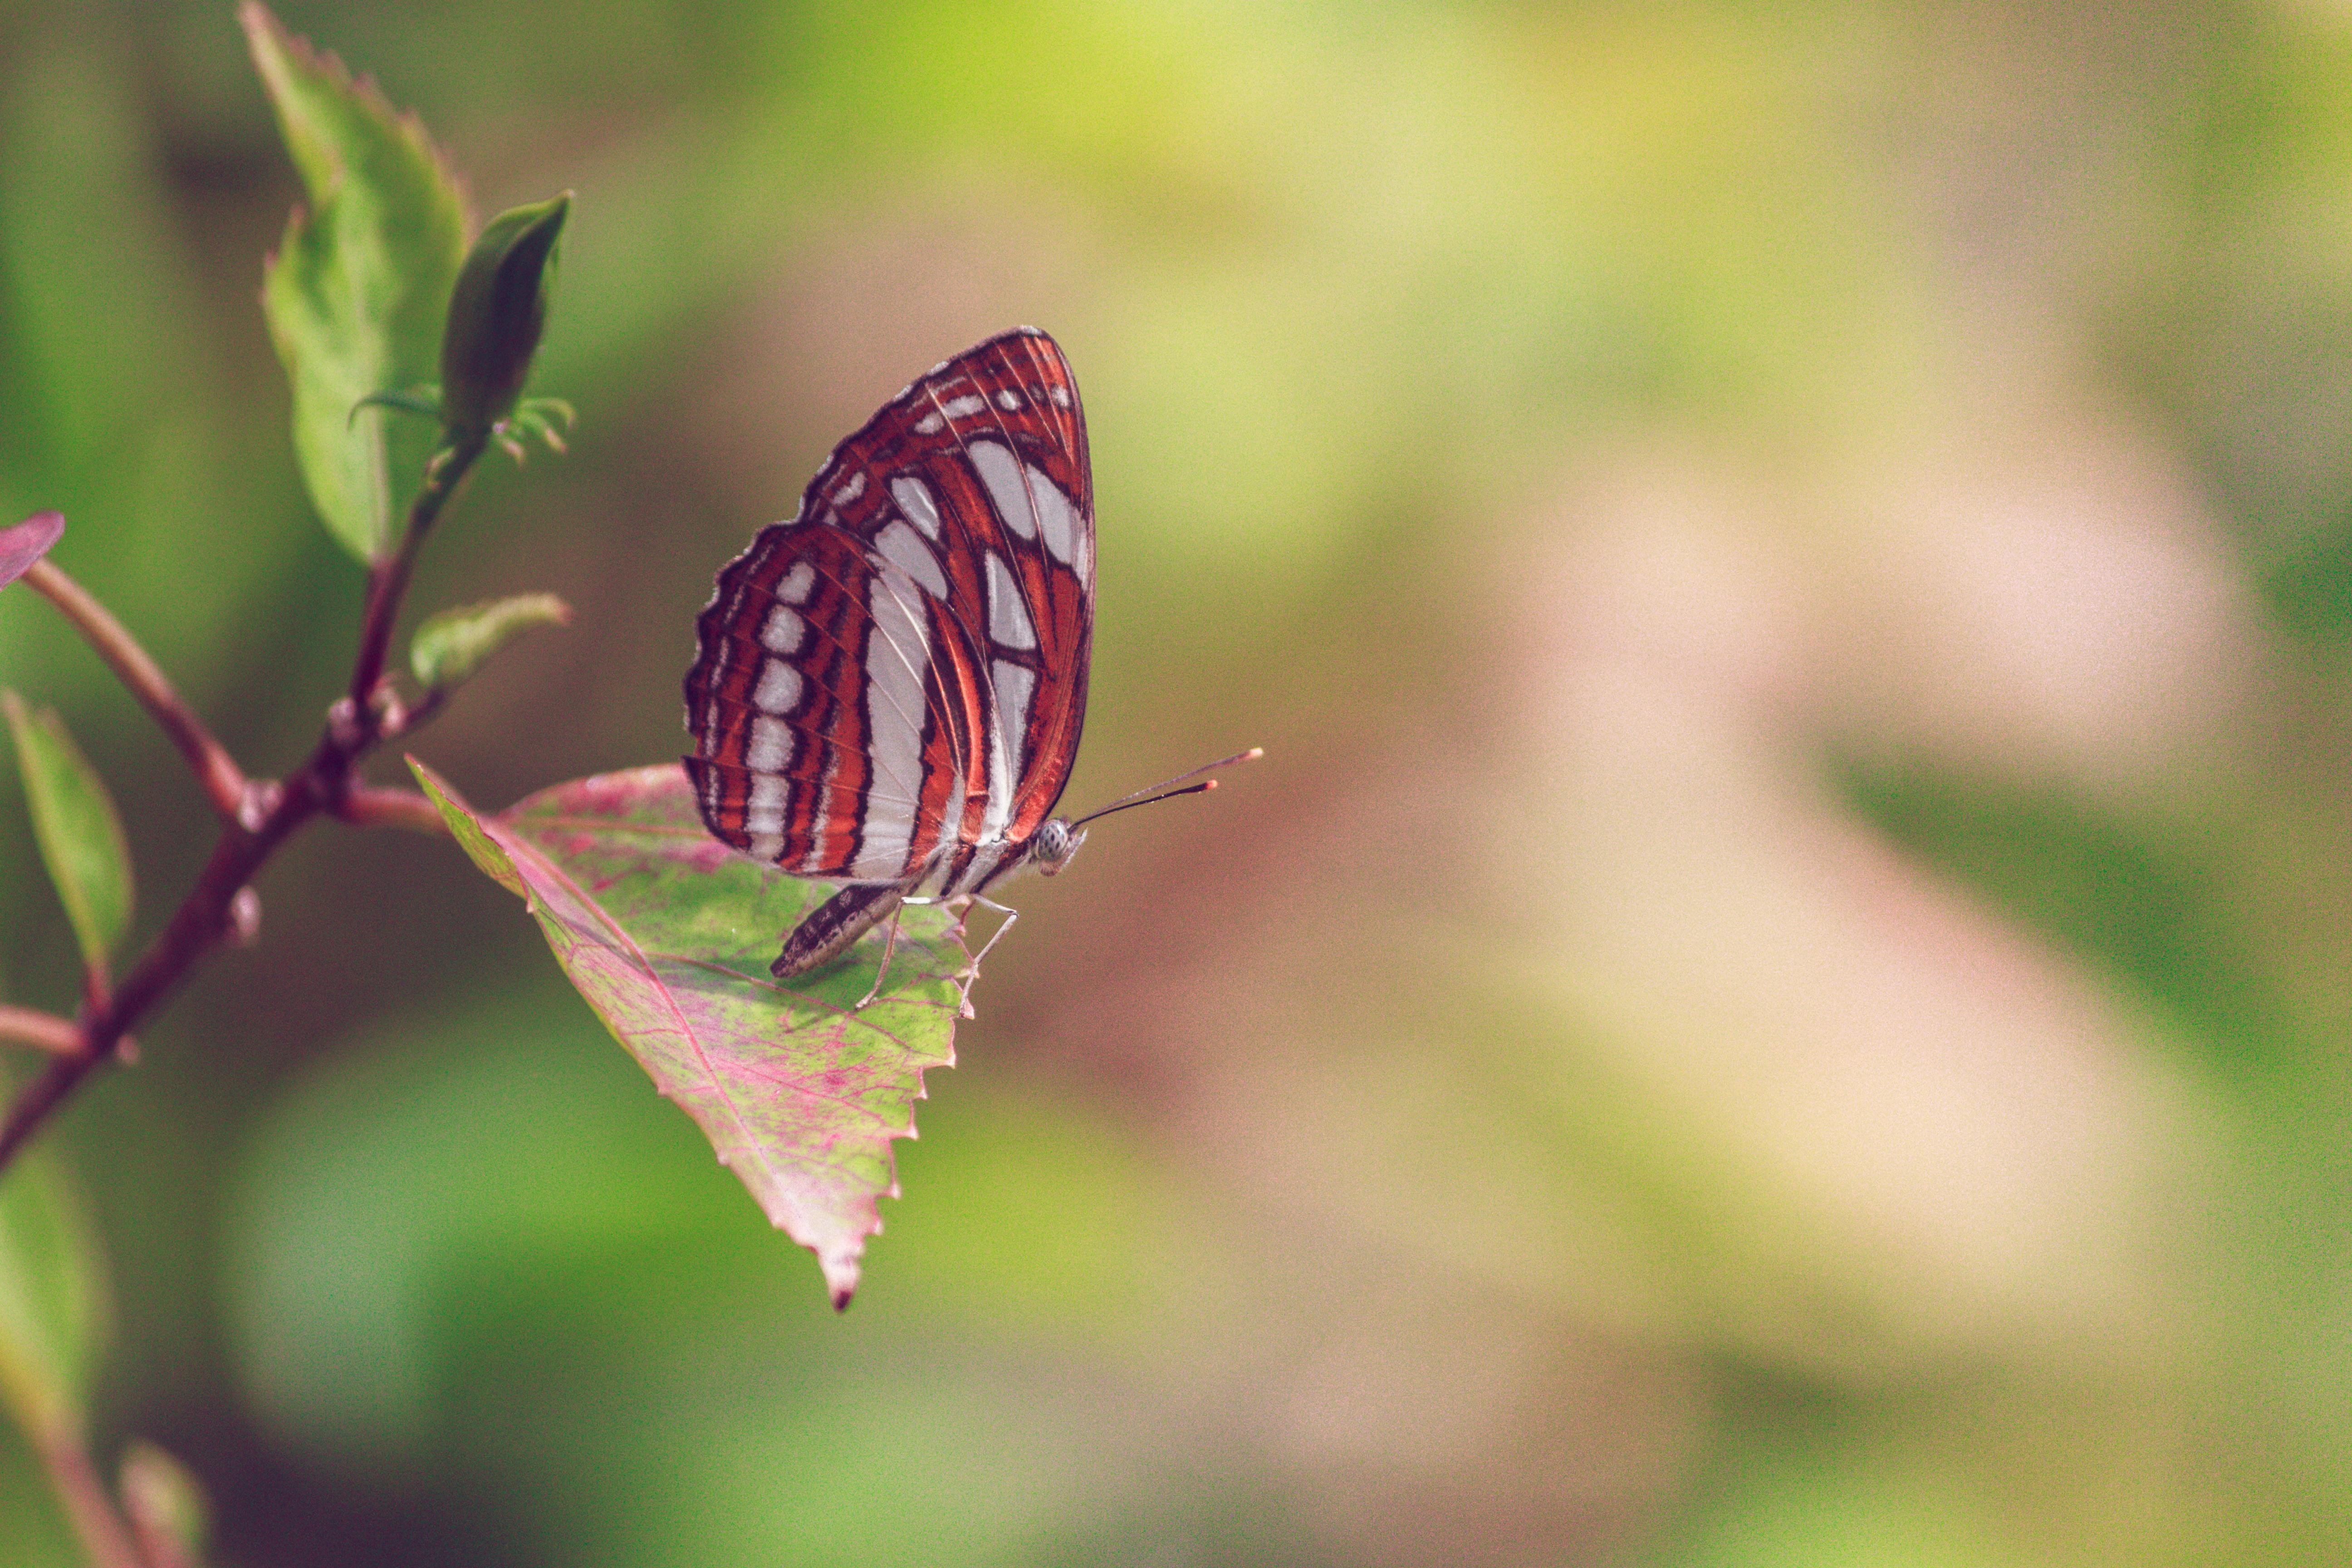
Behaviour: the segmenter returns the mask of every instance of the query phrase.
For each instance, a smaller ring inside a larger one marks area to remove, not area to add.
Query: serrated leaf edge
[[[433,137],[417,110],[398,109],[370,73],[353,73],[335,51],[321,48],[289,28],[259,0],[243,0],[238,12],[257,71],[264,77],[272,108],[290,152],[298,145],[284,108],[291,82],[282,75],[285,60],[266,56],[258,45],[257,27],[284,57],[320,78],[392,126],[438,170],[457,199],[466,232],[472,233],[475,224],[470,192],[460,172]],[[334,194],[344,173],[338,159],[331,179],[314,184],[302,153],[294,152],[311,204],[321,204]]]
[[[544,869],[551,881],[570,889],[625,946],[625,953],[662,993],[666,1005],[669,1004],[667,986],[661,985],[645,950],[570,876],[502,819],[514,810],[484,818],[437,775],[413,756],[405,760],[446,819],[453,810],[461,815],[496,847],[513,883],[484,865],[483,869],[524,900],[528,912],[544,921],[543,903],[514,867],[517,855],[528,855],[534,866]],[[896,1142],[919,1136],[911,1107],[902,1129],[882,1128],[883,1153],[890,1170],[888,1183],[867,1198],[868,1215],[853,1225],[853,1235],[842,1245],[830,1248],[794,1232],[793,1219],[772,1209],[758,1188],[745,1183],[748,1191],[772,1226],[814,1256],[826,1280],[830,1303],[837,1310],[846,1309],[859,1283],[867,1241],[885,1228],[878,1200],[902,1197],[897,1165]],[[694,1043],[695,1053],[708,1080],[735,1122],[740,1147],[757,1156],[761,1144],[703,1053],[698,1035],[680,1014],[674,1014],[682,1036]],[[582,992],[583,998],[626,1051],[626,1040],[596,1001]],[[928,1067],[919,1064],[912,1067],[916,1080],[911,1100],[928,1100]],[[951,1020],[944,1060],[930,1066],[950,1069],[957,1061]],[[959,1013],[968,1016],[968,996],[971,975],[958,982]],[[676,764],[652,764],[627,773],[671,773]],[[656,1091],[684,1110],[684,1104],[655,1078]],[[877,1030],[903,1049],[912,1049],[896,1037]],[[735,1162],[722,1152],[719,1162],[732,1172]],[[466,838],[453,821],[452,830],[463,845]],[[708,1140],[709,1135],[696,1121],[697,1131]]]

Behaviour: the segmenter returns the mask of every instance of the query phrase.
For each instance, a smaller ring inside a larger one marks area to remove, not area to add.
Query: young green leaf
[[[110,794],[54,710],[28,709],[13,691],[0,689],[0,704],[13,734],[20,772],[40,851],[79,942],[86,963],[103,974],[108,955],[127,929],[133,900],[132,872],[126,841]]]
[[[287,32],[257,0],[245,0],[239,17],[311,205],[296,211],[265,275],[264,310],[294,390],[294,446],[314,503],[332,535],[363,561],[373,563],[390,552],[402,512],[437,440],[432,426],[372,412],[351,417],[364,398],[430,382],[435,373],[443,313],[465,249],[466,213],[457,181],[415,117],[396,112],[372,81],[352,79],[341,63]]]
[[[65,518],[56,511],[37,514],[14,526],[0,530],[0,587],[5,587],[43,557],[62,534]]]
[[[419,626],[411,643],[411,668],[420,684],[428,689],[454,689],[471,678],[487,659],[514,637],[537,626],[569,625],[571,608],[556,595],[533,593],[436,613]]]
[[[210,1505],[201,1482],[179,1459],[158,1446],[142,1439],[131,1442],[122,1461],[120,1489],[127,1514],[149,1563],[158,1568],[170,1564],[194,1564],[203,1562],[210,1533]]]
[[[855,950],[852,962],[780,985],[767,973],[782,933],[828,891],[736,855],[707,834],[681,768],[669,764],[583,779],[541,791],[495,816],[478,814],[414,757],[411,768],[481,869],[524,897],[567,976],[662,1091],[687,1110],[776,1226],[817,1255],[835,1306],[845,1306],[856,1286],[866,1237],[880,1229],[877,1198],[896,1192],[890,1141],[913,1134],[912,1111],[927,1068],[952,1065],[952,1031],[963,1005],[967,958],[959,923],[937,905],[907,909],[885,992],[859,1012],[883,941],[878,931]]]
[[[0,1184],[0,1397],[26,1433],[79,1432],[84,1423],[89,1383],[107,1314],[104,1284],[89,1226],[76,1194],[53,1162],[37,1151],[13,1168]]]
[[[451,296],[442,347],[442,417],[451,440],[483,439],[515,411],[542,332],[553,279],[556,246],[568,214],[572,195],[568,191],[548,201],[508,210],[488,224],[466,258]]]

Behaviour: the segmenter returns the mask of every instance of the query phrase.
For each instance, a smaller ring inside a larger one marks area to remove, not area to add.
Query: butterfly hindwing
[[[1083,720],[1092,618],[1093,516],[1083,415],[1066,363],[1049,337],[1026,330],[996,337],[921,376],[837,448],[809,486],[794,519],[766,528],[720,575],[717,594],[698,622],[699,653],[686,687],[697,754],[688,762],[706,823],[724,842],[802,876],[912,883],[936,871],[941,891],[971,891],[1014,863],[1066,784]],[[954,886],[968,862],[977,881]]]

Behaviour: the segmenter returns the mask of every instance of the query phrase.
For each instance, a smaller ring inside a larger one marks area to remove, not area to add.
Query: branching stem
[[[20,1093],[0,1126],[0,1171],[97,1068],[114,1059],[128,1034],[212,952],[236,933],[235,902],[282,841],[315,816],[328,814],[352,822],[424,828],[429,805],[404,791],[354,785],[356,766],[383,741],[411,731],[438,706],[429,700],[406,714],[378,700],[386,654],[417,550],[484,447],[479,441],[438,453],[409,512],[399,547],[373,569],[348,696],[334,705],[308,763],[280,784],[236,783],[243,809],[229,813],[207,865],[163,931],[110,994],[86,1005],[76,1048],[58,1054]],[[185,713],[158,669],[93,600],[94,619],[75,616],[77,625],[110,626],[115,636],[100,648],[129,649],[145,674],[122,676],[137,691],[163,693],[174,711]]]
[[[188,762],[206,796],[224,822],[236,823],[247,805],[247,781],[239,766],[186,704],[142,647],[103,605],[52,562],[45,559],[28,568],[22,580],[50,600],[160,724]]]

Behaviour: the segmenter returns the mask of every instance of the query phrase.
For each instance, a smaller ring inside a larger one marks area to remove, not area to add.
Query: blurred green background
[[[719,5],[522,0],[498,6],[286,4],[279,15],[423,115],[488,211],[576,190],[540,391],[578,405],[571,458],[486,465],[425,556],[415,608],[551,589],[580,614],[499,660],[414,748],[481,804],[682,750],[678,686],[711,577],[880,400],[942,355],[1018,321],[1057,334],[1087,397],[1103,563],[1092,712],[1071,803],[1084,805],[1253,742],[1270,753],[1216,796],[1105,824],[1072,877],[1015,888],[1023,923],[991,963],[848,1316],[563,984],[520,908],[442,842],[320,827],[269,869],[261,945],[218,960],[57,1128],[114,1278],[99,1447],[151,1436],[205,1481],[232,1564],[2337,1564],[2352,1537],[2352,9],[2321,1],[2260,5],[1261,4]],[[360,576],[308,514],[256,291],[297,191],[227,4],[0,5],[0,520],[63,510],[58,563],[107,598],[257,772],[293,765],[347,668]],[[0,680],[62,709],[123,804],[152,933],[209,847],[208,817],[173,753],[35,595],[0,597]],[[0,997],[69,1009],[73,946],[0,769]],[[0,1562],[75,1560],[22,1441],[0,1434]]]

